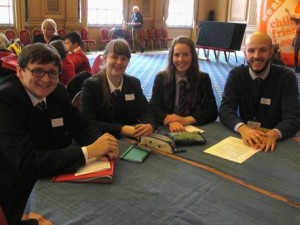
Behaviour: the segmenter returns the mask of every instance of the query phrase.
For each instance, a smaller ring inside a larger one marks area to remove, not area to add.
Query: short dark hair
[[[24,47],[21,52],[18,59],[18,63],[20,67],[24,69],[27,65],[28,63],[32,63],[45,64],[52,63],[57,66],[59,67],[59,71],[61,71],[61,59],[59,54],[57,50],[52,46],[47,44],[41,43],[33,43],[35,44],[30,44]]]
[[[69,39],[73,44],[77,42],[80,47],[81,43],[81,37],[79,33],[80,32],[75,31],[71,31],[69,32],[65,35],[64,40]]]
[[[51,41],[49,44],[54,47],[55,47],[55,48],[58,52],[62,60],[66,58],[66,54],[67,54],[65,46],[63,40],[53,40],[55,41]]]

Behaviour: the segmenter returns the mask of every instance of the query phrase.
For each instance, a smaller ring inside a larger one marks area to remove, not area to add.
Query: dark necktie
[[[261,78],[255,78],[254,81],[254,98],[255,104],[259,104],[262,92],[263,86],[263,82],[265,81]]]
[[[185,80],[180,80],[179,85],[179,104],[178,111],[180,116],[185,116],[187,106],[186,103],[187,103],[186,100],[186,95],[187,95],[186,91],[186,87],[187,81]]]
[[[42,111],[45,111],[46,109],[46,105],[44,101],[39,102],[38,105],[37,103],[35,107]]]
[[[112,93],[113,96],[116,97],[120,97],[121,95],[121,91],[119,89],[115,89]]]

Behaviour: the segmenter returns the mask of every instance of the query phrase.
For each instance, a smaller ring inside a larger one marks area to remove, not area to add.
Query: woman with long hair
[[[168,64],[166,70],[158,73],[155,79],[150,104],[155,114],[157,122],[169,127],[171,132],[176,132],[185,131],[184,125],[195,124],[200,125],[212,122],[218,117],[218,111],[209,75],[199,70],[198,58],[193,41],[189,37],[179,36],[172,41],[168,56]]]
[[[136,78],[125,73],[131,57],[131,51],[127,42],[123,39],[114,39],[106,47],[103,54],[104,65],[101,68],[100,72],[92,77],[87,79],[83,84],[82,88],[80,110],[87,118],[93,121],[96,126],[104,132],[109,132],[117,137],[122,136],[138,138],[144,135],[148,135],[152,134],[155,128],[155,119],[146,98],[143,93],[140,81]]]

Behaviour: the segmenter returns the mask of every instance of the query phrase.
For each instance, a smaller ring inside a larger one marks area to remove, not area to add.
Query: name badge
[[[53,128],[58,127],[60,127],[64,125],[63,118],[55,118],[57,119],[52,119],[51,122]]]
[[[135,100],[135,95],[133,94],[125,94],[125,99],[126,101],[130,101]]]
[[[261,123],[256,121],[248,121],[247,124],[249,127],[254,128],[260,128],[261,127]]]
[[[269,105],[271,104],[271,99],[267,98],[261,98],[260,103],[260,104]]]

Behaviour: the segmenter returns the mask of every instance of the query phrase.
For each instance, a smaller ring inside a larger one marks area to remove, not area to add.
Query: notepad
[[[140,163],[144,161],[149,155],[151,152],[151,150],[149,149],[143,148],[139,146],[135,145],[133,145],[129,147],[125,152],[121,154],[120,159],[126,160],[134,162],[138,162]]]

